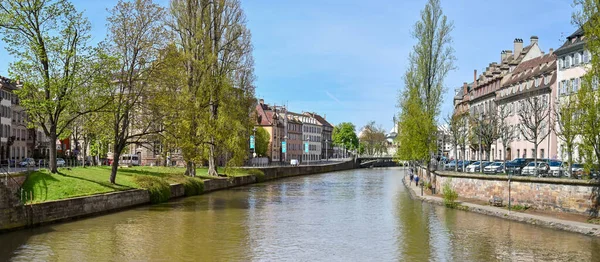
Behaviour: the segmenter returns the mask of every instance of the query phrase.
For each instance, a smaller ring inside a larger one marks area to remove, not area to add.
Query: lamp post
[[[256,132],[257,128],[255,127],[253,127],[253,131],[254,147],[252,149],[253,153],[252,151],[252,157],[255,158],[256,158]]]

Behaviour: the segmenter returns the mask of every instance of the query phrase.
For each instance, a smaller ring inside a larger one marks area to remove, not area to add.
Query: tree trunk
[[[120,157],[122,149],[118,144],[116,142],[113,148],[113,159],[110,178],[110,183],[115,184],[116,184],[116,175],[118,170],[119,162]]]
[[[83,139],[82,150],[81,148],[83,160],[82,165],[85,169],[86,166],[87,154],[87,146],[89,138],[88,140],[86,137],[85,135]]]
[[[455,172],[457,172],[458,162],[458,149],[456,145],[455,148],[455,160],[454,158],[455,164]]]
[[[187,161],[186,164],[186,168],[185,175],[193,177],[197,176],[196,175],[196,167],[194,162],[192,161]]]
[[[50,136],[49,157],[49,166],[50,172],[54,174],[57,173],[57,165],[56,161],[57,157],[56,143],[57,137],[56,130],[56,126],[52,126],[50,132],[49,136]]]
[[[211,143],[209,146],[209,150],[208,167],[208,175],[213,176],[218,176],[217,167],[216,169],[215,152],[215,148],[214,144]],[[214,139],[210,139],[213,141],[214,141]]]
[[[539,174],[538,170],[537,155],[538,149],[538,145],[534,145],[534,175],[536,178]]]
[[[569,174],[569,178],[572,178],[572,160],[573,146],[571,145],[572,146],[568,146],[568,168],[567,173]]]

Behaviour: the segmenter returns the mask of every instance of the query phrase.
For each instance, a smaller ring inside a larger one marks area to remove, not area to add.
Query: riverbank
[[[8,207],[0,209],[0,231],[7,231],[53,223],[113,212],[151,203],[150,191],[141,189],[127,190],[81,197],[23,205],[14,203]],[[289,167],[273,167],[257,168],[265,174],[260,176],[253,175],[216,179],[210,179],[204,180],[204,187],[201,193],[206,193],[219,190],[288,177],[339,171],[352,169],[356,166],[354,160],[341,163],[311,166]],[[184,184],[170,184],[170,199],[182,197],[186,195]],[[4,194],[0,197],[7,200],[8,194],[7,190],[3,190]]]
[[[461,201],[459,203],[463,210],[488,215],[529,224],[543,226],[543,227],[567,231],[577,233],[598,237],[600,237],[600,225],[581,222],[558,219],[554,217],[530,214],[514,211],[510,211],[504,208]],[[410,180],[408,175],[404,175],[406,176],[402,179],[403,183],[409,191],[411,198],[439,205],[444,206],[444,201],[442,197],[424,194],[421,197],[421,188],[413,184],[415,183],[410,184]]]

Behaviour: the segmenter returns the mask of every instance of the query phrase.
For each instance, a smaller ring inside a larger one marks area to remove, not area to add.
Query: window
[[[517,149],[517,153],[516,157],[519,157],[520,155],[520,149]]]
[[[598,88],[598,78],[594,76],[592,80],[592,88],[595,90],[599,89]]]
[[[531,151],[531,156],[532,158],[535,157],[535,153],[534,149],[529,150]]]
[[[560,70],[564,69],[564,59],[562,58],[561,57],[558,61],[558,66]]]
[[[589,63],[590,59],[590,55],[589,51],[585,50],[583,53],[583,63]]]
[[[540,149],[540,158],[542,158],[542,160],[545,156],[545,154],[543,153],[545,153],[544,150],[545,149]]]
[[[571,56],[569,55],[570,56],[566,56],[565,59],[565,67],[563,68],[570,68],[571,64]]]
[[[523,157],[524,159],[527,155],[527,149],[524,149],[523,152]]]
[[[573,86],[573,92],[576,93],[579,88],[580,80],[580,78],[576,78],[572,81],[574,81]]]
[[[550,83],[551,78],[550,78],[551,76],[550,75],[546,75],[545,77],[544,75],[544,85],[549,85]]]
[[[574,60],[573,65],[575,66],[579,65],[581,58],[581,57],[580,53],[575,53],[574,56]]]
[[[540,82],[540,78],[536,78],[535,81],[535,87],[539,87]]]

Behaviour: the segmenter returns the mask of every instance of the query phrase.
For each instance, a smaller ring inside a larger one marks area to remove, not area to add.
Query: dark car
[[[534,161],[534,159],[532,158],[517,158],[513,160],[506,162],[505,168],[507,172],[507,173],[511,174],[520,175],[521,173],[521,169],[526,166],[529,162]]]
[[[464,165],[465,170],[467,166],[472,163],[476,161],[465,160],[463,161],[459,161],[457,164],[457,169],[459,172],[463,172],[463,167]]]

